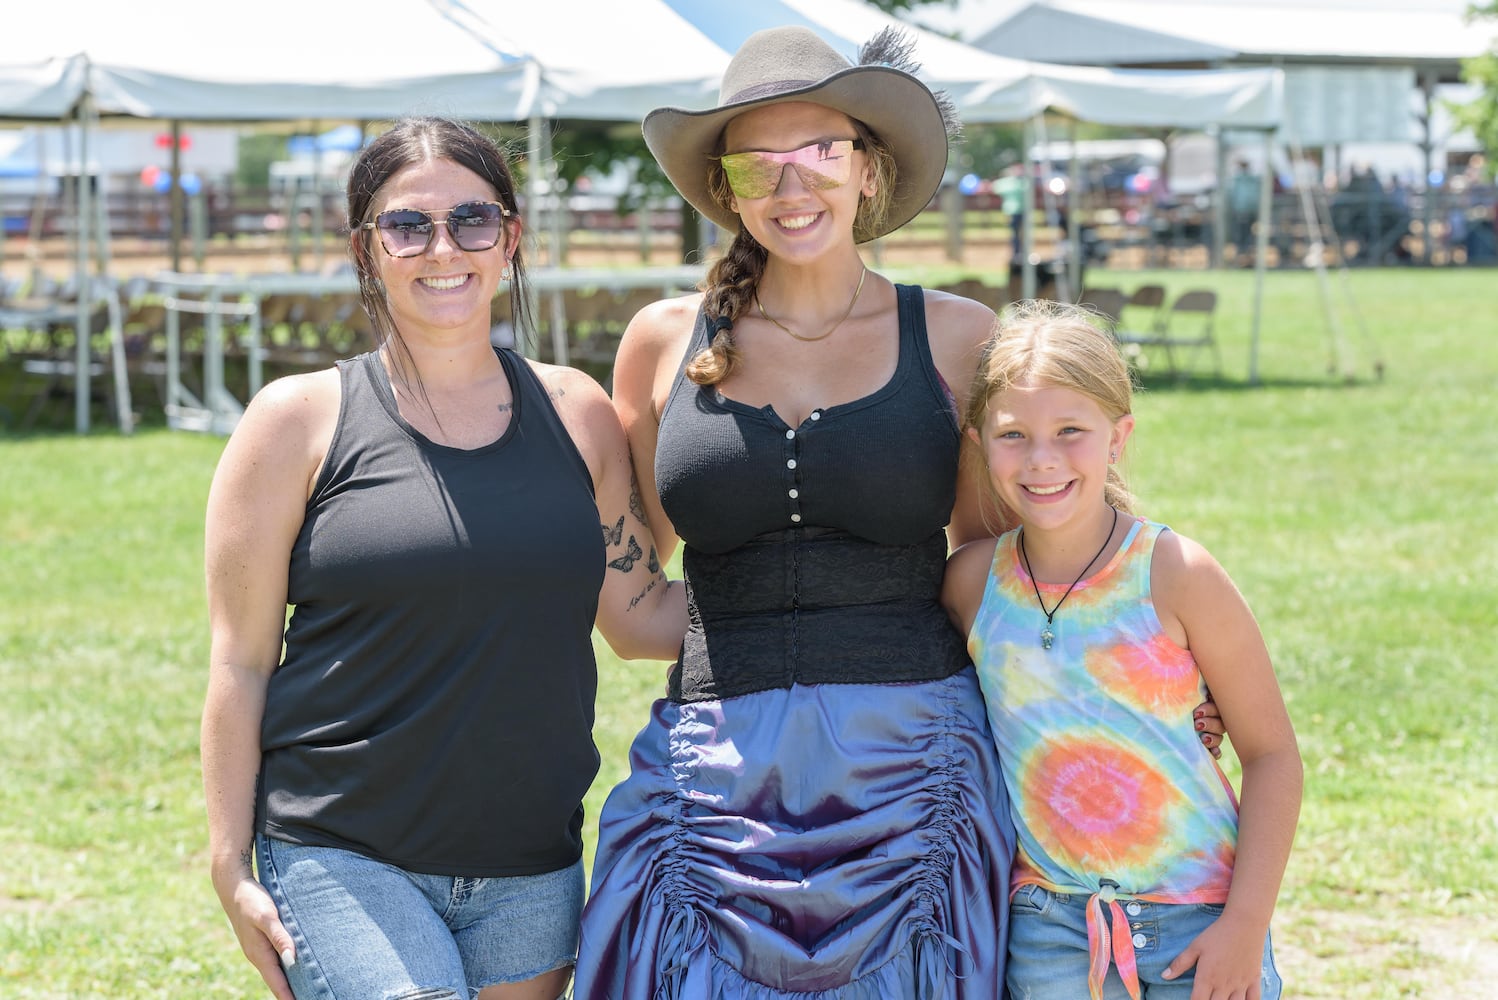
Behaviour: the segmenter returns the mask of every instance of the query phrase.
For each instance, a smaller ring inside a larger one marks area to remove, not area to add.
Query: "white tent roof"
[[[117,3],[112,0],[45,0],[28,17],[10,19],[0,37],[0,117],[54,118],[74,106],[86,85],[100,114],[205,121],[240,121],[386,118],[422,112],[499,121],[513,116],[525,87],[524,66],[499,54],[448,19],[411,0],[380,5],[349,0],[257,0],[232,20],[200,0],[151,0],[146,4]],[[79,75],[47,91],[27,93],[11,84],[38,54],[73,63]]]
[[[861,43],[891,24],[912,33],[924,79],[951,94],[963,119],[971,123],[1023,120],[1051,107],[1094,121],[1147,125],[1163,123],[1186,127],[1220,124],[1244,128],[1272,127],[1279,118],[1279,77],[1275,71],[1146,73],[1068,68],[997,56],[896,20],[861,0],[764,0],[734,5],[717,0],[617,0],[588,10],[589,32],[558,32],[556,4],[516,6],[504,0],[469,0],[439,4],[462,18],[500,51],[531,54],[543,69],[543,85],[538,96],[544,114],[571,117],[638,118],[651,108],[668,105],[704,108],[716,102],[719,79],[733,52],[752,31],[795,23],[809,27],[853,60]],[[649,39],[649,44],[620,45],[619,39]]]
[[[536,96],[541,113],[548,116],[637,120],[652,108],[669,105],[700,108],[715,104],[720,79],[734,51],[754,31],[794,23],[811,29],[853,61],[861,44],[886,27],[896,26],[916,37],[915,58],[924,65],[923,77],[934,86],[954,90],[980,83],[988,86],[983,103],[959,108],[969,120],[1016,120],[1034,113],[1025,83],[1033,71],[1030,63],[1002,58],[900,22],[861,0],[762,0],[734,5],[716,0],[619,0],[587,6],[588,32],[558,30],[558,3],[517,6],[508,0],[468,0],[439,3],[502,51],[533,58],[542,69],[543,84]]]
[[[1022,53],[1063,63],[1132,64],[1284,57],[1301,61],[1342,62],[1453,63],[1479,54],[1492,44],[1498,31],[1492,23],[1467,22],[1461,7],[1427,2],[1398,6],[1334,6],[1314,0],[1217,3],[1204,0],[1132,0],[1126,5],[1099,0],[1037,0],[971,40],[987,51],[1012,55]]]
[[[732,4],[714,0],[565,0],[528,4],[491,0],[256,0],[252,14],[226,25],[198,0],[158,0],[135,6],[110,0],[49,0],[34,16],[11,23],[0,37],[0,117],[58,118],[88,89],[100,114],[205,121],[386,119],[421,112],[474,120],[515,121],[539,116],[634,121],[658,105],[710,107],[730,55],[752,31],[780,24],[806,24],[852,58],[862,42],[895,21],[861,0],[766,0]],[[1052,106],[1092,121],[1271,127],[1279,117],[1277,72],[1144,74],[1063,68],[999,57],[930,33],[909,29],[918,36],[915,51],[929,83],[948,90],[969,122],[1017,121]],[[38,54],[54,57],[39,68]]]
[[[36,63],[29,62],[25,51],[18,51],[14,63],[6,65],[9,60],[0,55],[0,117],[48,120],[56,120],[68,114],[84,86],[86,64],[79,58],[59,57]]]
[[[1082,120],[1113,125],[1147,127],[1204,128],[1214,125],[1239,129],[1274,129],[1282,118],[1283,73],[1277,68],[1209,71],[1124,71],[1099,68],[1031,64],[1040,68],[1027,81],[1026,97],[1032,115],[1048,107]],[[982,114],[990,85],[978,84],[965,91],[953,88],[959,108],[970,108]],[[1012,121],[1019,118],[994,115],[973,120]],[[1001,88],[996,96],[1008,97]]]

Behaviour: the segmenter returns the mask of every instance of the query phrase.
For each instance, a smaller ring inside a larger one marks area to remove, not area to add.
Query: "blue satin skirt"
[[[810,685],[690,704],[659,700],[631,752],[632,774],[612,792],[602,811],[591,895],[584,913],[574,996],[591,1000],[715,1000],[936,998],[994,1000],[1003,994],[1009,870],[1015,844],[1007,799],[976,676],[970,667],[944,680],[914,683]]]

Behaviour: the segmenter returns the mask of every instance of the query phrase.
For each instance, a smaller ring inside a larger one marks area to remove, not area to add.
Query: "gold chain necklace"
[[[810,337],[800,335],[766,313],[759,298],[757,288],[754,293],[756,305],[761,316],[794,338],[804,342],[816,342],[827,338],[850,316],[860,295],[868,271],[866,265],[862,271],[855,290],[846,310],[838,320],[824,333],[818,336]]]

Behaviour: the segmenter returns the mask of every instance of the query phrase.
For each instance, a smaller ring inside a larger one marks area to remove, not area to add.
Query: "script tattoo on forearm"
[[[658,575],[645,587],[640,594],[631,599],[628,606],[629,610],[633,610],[645,597],[660,585],[664,581],[664,577]]]

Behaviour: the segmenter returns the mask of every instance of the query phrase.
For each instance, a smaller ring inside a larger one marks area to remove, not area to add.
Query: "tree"
[[[963,173],[972,173],[989,180],[998,177],[1006,167],[1021,160],[1023,141],[1023,126],[1016,124],[979,124],[964,126],[962,140],[953,150],[952,167]]]
[[[238,154],[236,179],[240,186],[247,189],[266,189],[270,182],[270,165],[286,156],[287,137],[282,133],[265,133],[242,134],[238,140]]]
[[[1457,120],[1472,130],[1478,141],[1489,154],[1486,158],[1485,169],[1490,178],[1494,176],[1498,151],[1498,45],[1482,55],[1464,61],[1463,79],[1481,90],[1476,100],[1464,105],[1453,106],[1452,110]],[[1488,0],[1484,3],[1473,3],[1468,9],[1468,19],[1498,19],[1498,0]]]

